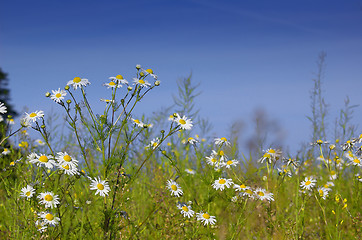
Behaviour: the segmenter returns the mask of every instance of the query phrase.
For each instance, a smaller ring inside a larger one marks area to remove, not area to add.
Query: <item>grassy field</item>
[[[120,75],[111,78],[104,87],[109,88],[110,98],[104,100],[104,112],[95,114],[85,94],[89,84],[88,80],[77,77],[67,83],[66,87],[47,94],[50,104],[56,104],[64,110],[67,131],[58,133],[49,122],[52,117],[40,110],[24,114],[21,129],[12,129],[10,124],[2,124],[2,137],[0,205],[0,239],[361,239],[361,171],[362,135],[345,131],[341,138],[325,142],[323,115],[323,105],[318,105],[318,90],[314,95],[314,108],[310,119],[313,125],[313,142],[294,155],[285,154],[281,149],[270,147],[261,152],[244,155],[239,149],[235,139],[225,136],[215,138],[205,135],[194,135],[194,129],[199,129],[202,124],[192,106],[195,90],[190,84],[190,78],[179,85],[182,98],[176,101],[181,111],[172,110],[151,118],[132,115],[138,102],[147,97],[148,92],[162,85],[152,70],[137,66],[135,77],[127,81]],[[39,132],[43,138],[35,141],[26,134],[31,131]],[[349,128],[342,124],[344,130]],[[315,89],[321,88],[316,84]]]

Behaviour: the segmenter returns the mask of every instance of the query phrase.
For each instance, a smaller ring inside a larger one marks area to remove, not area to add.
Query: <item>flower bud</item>
[[[139,64],[137,64],[136,67],[137,70],[141,69],[141,65]]]
[[[160,85],[160,81],[156,80],[158,81],[155,81],[154,85],[155,83],[155,86],[159,86]]]
[[[69,85],[66,85],[64,89],[67,90],[69,90],[70,86],[69,88]]]
[[[41,128],[44,129],[47,127],[45,125],[41,125]]]
[[[133,88],[130,86],[128,86],[127,89],[129,91],[131,91]]]
[[[45,95],[46,97],[50,97],[51,94],[48,92],[46,92]]]
[[[66,102],[68,103],[66,104],[70,104],[72,102],[69,98]]]
[[[143,77],[146,75],[142,72],[140,72],[140,76]]]

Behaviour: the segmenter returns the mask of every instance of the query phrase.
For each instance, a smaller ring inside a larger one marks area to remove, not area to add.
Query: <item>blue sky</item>
[[[318,54],[323,50],[327,53],[325,74],[323,84],[326,101],[330,104],[329,124],[331,129],[346,96],[350,97],[352,104],[360,104],[362,100],[362,30],[362,1],[169,1],[165,0],[153,1],[14,1],[3,1],[0,11],[0,67],[9,74],[12,102],[19,112],[26,106],[31,110],[59,111],[59,107],[43,96],[45,92],[64,86],[67,81],[77,76],[88,78],[92,85],[87,89],[89,97],[94,95],[94,104],[99,105],[98,98],[107,97],[107,91],[101,88],[110,76],[121,74],[130,80],[134,75],[134,65],[140,64],[155,71],[162,83],[142,104],[137,113],[150,114],[172,100],[172,95],[177,93],[176,79],[188,76],[192,71],[193,81],[201,83],[197,105],[201,110],[201,115],[209,119],[217,136],[228,134],[228,129],[232,122],[240,118],[247,123],[245,131],[253,127],[250,122],[253,110],[263,108],[270,118],[277,120],[286,131],[286,144],[294,146],[310,138],[310,125],[306,117],[310,112],[309,92],[313,85],[312,80]],[[362,105],[355,109],[355,124],[359,123],[362,116]]]

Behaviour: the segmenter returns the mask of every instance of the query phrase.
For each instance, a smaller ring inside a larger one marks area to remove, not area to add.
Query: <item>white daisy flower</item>
[[[249,198],[254,199],[254,192],[252,188],[248,186],[246,186],[246,187],[241,190],[243,191],[240,191],[239,195],[244,197],[248,197]]]
[[[31,153],[28,157],[28,159],[30,163],[34,163],[38,166],[45,166],[47,168],[52,169],[55,164],[56,166],[56,163],[51,155],[46,155],[42,154],[38,155],[34,153]]]
[[[24,113],[27,115],[24,117],[25,121],[25,122],[30,123],[36,122],[39,118],[43,118],[44,116],[44,112],[42,111],[37,111],[33,112],[29,114],[30,113]]]
[[[159,138],[156,138],[152,140],[150,144],[146,146],[146,148],[150,148],[155,149],[158,145],[160,142]]]
[[[0,102],[0,113],[3,114],[7,113],[7,107],[3,104],[5,103]]]
[[[214,144],[220,146],[222,146],[224,144],[227,146],[231,146],[231,143],[224,137],[220,138],[215,138],[214,140]]]
[[[185,169],[185,171],[189,174],[194,175],[196,173],[195,170],[191,169]]]
[[[226,188],[224,187],[231,188],[229,187],[233,185],[232,179],[220,178],[217,180],[216,179],[212,185],[213,188],[217,190],[221,189],[220,190],[222,191]]]
[[[58,152],[56,158],[60,166],[61,165],[69,165],[73,168],[76,168],[78,165],[78,160],[74,159],[74,158],[67,154],[67,152]]]
[[[134,85],[135,84],[137,84],[141,86],[141,87],[145,87],[146,88],[152,85],[146,80],[144,79],[133,78]]]
[[[357,157],[356,157],[352,160],[350,160],[349,165],[358,166],[358,167],[362,167],[361,159]]]
[[[191,218],[191,216],[192,218],[195,212],[191,209],[191,206],[187,205],[184,203],[179,203],[178,205],[177,203],[177,208],[181,210],[181,214],[185,217]]]
[[[178,123],[181,128],[182,129],[186,130],[190,130],[192,128],[193,124],[192,125],[192,120],[187,118],[188,117],[184,116],[182,118],[179,116],[178,116],[175,121]]]
[[[115,77],[110,77],[109,79],[116,83],[121,84],[128,84],[128,81],[125,79],[124,79],[122,75],[118,75]]]
[[[100,196],[105,197],[105,195],[108,195],[108,192],[111,190],[109,186],[107,181],[105,180],[100,180],[100,177],[92,179],[90,177],[91,182],[90,189],[93,190],[97,190],[95,194],[95,195],[99,194]]]
[[[168,180],[167,182],[167,186],[165,187],[171,191],[171,195],[173,195],[177,197],[179,197],[183,195],[183,192],[180,186],[173,180]]]
[[[7,118],[6,120],[7,124],[12,125],[16,124],[15,123],[14,119],[12,118]]]
[[[2,150],[2,155],[7,155],[11,153],[11,152],[8,148],[4,148],[3,152]]]
[[[185,143],[186,144],[187,143],[193,145],[195,145],[198,141],[192,137],[189,137]]]
[[[238,164],[240,163],[238,161],[234,159],[235,160],[229,160],[224,163],[226,164],[224,164],[227,169],[231,168],[233,165],[233,167],[237,165]]]
[[[180,114],[175,113],[171,115],[170,115],[168,119],[168,121],[175,122],[173,121],[177,121],[176,120],[179,115]]]
[[[35,222],[35,226],[37,229],[37,231],[41,232],[45,232],[47,228],[46,223],[43,221],[38,220]]]
[[[122,85],[117,83],[118,82],[111,81],[108,83],[106,83],[102,85],[107,86],[108,90],[110,88],[118,88],[122,87]]]
[[[147,75],[145,76],[149,75],[152,76],[156,81],[158,78],[158,76],[154,74],[152,69],[148,69],[144,70],[146,69],[140,69]]]
[[[87,80],[89,79],[81,79],[80,77],[76,77],[72,80],[68,81],[67,85],[72,85],[75,91],[78,87],[85,86],[86,86],[90,84],[91,83]]]
[[[77,168],[73,166],[68,163],[69,164],[63,164],[65,165],[58,164],[58,168],[61,170],[63,170],[66,175],[71,175],[71,176],[80,174],[79,173],[79,172]]]
[[[305,177],[305,180],[301,182],[300,186],[302,189],[309,190],[314,187],[316,182],[318,182],[314,179],[312,178],[314,177]]]
[[[50,97],[52,100],[58,103],[60,103],[64,98],[67,94],[65,90],[61,90],[60,88],[57,90],[52,90],[52,95]]]
[[[265,161],[266,161],[270,164],[275,161],[278,160],[281,155],[281,151],[280,150],[276,150],[271,148],[269,149],[264,153],[263,157],[261,157],[258,161],[258,162],[263,163]]]
[[[48,212],[41,212],[39,215],[42,219],[45,224],[54,226],[58,224],[60,222],[60,218],[54,216],[52,213]]]
[[[135,125],[142,128],[143,126],[144,128],[144,123],[137,119],[131,118],[131,119]]]
[[[359,182],[362,182],[362,176],[360,174],[356,174],[355,176]]]
[[[330,173],[329,178],[330,180],[334,180],[337,179],[337,172],[333,170],[331,170]]]
[[[20,196],[25,198],[25,197],[29,200],[34,194],[35,193],[35,189],[32,186],[28,185],[27,186],[21,189],[21,191]]]
[[[60,204],[58,195],[54,195],[53,192],[46,192],[44,193],[40,193],[37,198],[40,199],[40,203],[45,205],[45,208],[52,208],[57,207],[57,204]]]
[[[318,187],[317,191],[321,198],[325,200],[328,195],[328,194],[331,189],[323,187]]]
[[[267,193],[265,189],[259,188],[257,188],[254,192],[256,197],[261,200],[263,201],[266,200],[270,202],[270,201],[274,201],[273,194],[271,193]]]
[[[334,186],[334,183],[331,181],[328,182],[323,186],[324,188],[329,189]]]
[[[292,177],[292,174],[290,170],[286,168],[277,168],[278,172],[278,175],[281,176],[285,176]]]
[[[40,146],[44,146],[46,143],[40,139],[36,139],[35,142],[36,144]]]
[[[239,185],[235,184],[234,183],[233,189],[234,187],[235,191],[239,191],[242,192],[248,187],[246,185],[242,184]]]
[[[197,218],[197,220],[202,222],[205,225],[203,226],[210,224],[210,225],[214,225],[216,223],[216,219],[215,216],[211,216],[207,213],[206,213],[201,212],[196,214]]]

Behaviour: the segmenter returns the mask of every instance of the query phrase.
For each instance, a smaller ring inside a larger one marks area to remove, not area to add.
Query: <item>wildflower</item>
[[[62,102],[60,101],[63,100],[67,93],[65,92],[67,91],[61,90],[60,88],[57,90],[52,90],[52,95],[50,97],[52,100],[58,103]]]
[[[4,151],[3,149],[2,155],[7,155],[11,153],[11,152],[8,148],[4,148]]]
[[[42,111],[37,111],[33,112],[29,114],[30,113],[25,113],[26,115],[24,119],[25,119],[25,122],[30,123],[36,122],[39,118],[43,118],[44,116],[44,112]]]
[[[192,128],[193,124],[192,125],[192,120],[187,118],[188,117],[184,116],[182,118],[179,116],[178,116],[175,121],[178,123],[181,128],[181,129],[190,130]]]
[[[47,228],[46,223],[43,221],[37,220],[35,223],[35,225],[37,229],[37,231],[41,232],[45,232]]]
[[[334,186],[334,183],[331,181],[327,182],[324,186],[324,188],[329,189],[331,189],[329,188]]]
[[[141,69],[142,70],[145,75],[146,73],[146,77],[148,75],[152,76],[156,81],[158,78],[158,76],[154,74],[152,69],[145,69],[147,70]]]
[[[274,193],[267,193],[265,189],[259,188],[257,188],[254,192],[256,197],[261,200],[263,201],[266,200],[270,202],[270,201],[274,201],[273,194]]]
[[[326,144],[330,143],[328,141],[324,141],[319,139],[319,140],[314,141],[316,142],[311,143],[312,146]]]
[[[65,165],[58,164],[58,168],[61,170],[63,170],[66,175],[72,175],[70,176],[76,175],[80,174],[79,173],[77,168],[72,165],[68,164],[63,164]]]
[[[122,75],[118,75],[115,77],[109,77],[110,80],[118,84],[128,84],[128,81],[125,79],[124,79]]]
[[[17,145],[22,148],[28,148],[29,146],[29,144],[27,142],[23,141]]]
[[[9,125],[14,125],[15,123],[14,119],[12,118],[7,118],[6,121]]]
[[[350,160],[349,165],[351,165],[361,167],[362,166],[361,159],[357,157],[353,158],[353,160]]]
[[[321,198],[325,200],[328,195],[328,194],[330,190],[330,189],[323,187],[319,187],[317,190]]]
[[[359,182],[362,182],[362,176],[360,174],[356,174],[355,176]]]
[[[281,176],[285,176],[285,175],[289,177],[292,177],[292,174],[290,170],[286,168],[281,168],[283,169],[277,168],[278,172],[278,175]]]
[[[54,226],[58,224],[60,222],[60,218],[54,216],[52,213],[48,212],[41,212],[39,215],[42,219],[44,223],[50,225]]]
[[[242,188],[242,191],[240,191],[239,195],[244,197],[248,197],[249,198],[254,199],[254,192],[252,188],[248,186],[244,186],[246,187]]]
[[[108,103],[112,103],[113,105],[114,101],[114,100],[107,99],[101,98],[100,101]]]
[[[150,144],[146,146],[146,148],[150,148],[154,149],[157,148],[157,147],[160,142],[159,138],[156,138],[152,140]]]
[[[317,180],[313,179],[313,177],[305,177],[305,180],[301,182],[300,186],[302,189],[309,190],[315,186],[316,181]]]
[[[135,84],[137,84],[141,86],[141,87],[145,87],[146,88],[152,85],[146,80],[144,79],[133,78],[134,85]]]
[[[227,161],[226,161],[224,165],[225,165],[225,167],[229,169],[230,168],[232,167],[230,166],[235,166],[240,163],[236,160],[229,160]]]
[[[57,207],[57,204],[61,203],[59,201],[58,195],[55,195],[51,192],[46,192],[44,193],[40,193],[37,198],[40,199],[40,203],[45,205],[45,208],[49,208]]]
[[[168,121],[175,121],[176,119],[179,115],[176,113],[171,115],[170,115],[168,119]]]
[[[337,179],[337,172],[333,170],[330,171],[330,177],[329,175],[330,180],[334,180]]]
[[[263,157],[261,157],[258,161],[258,162],[263,163],[265,161],[266,161],[270,164],[275,161],[278,160],[281,155],[281,151],[280,150],[276,150],[271,148],[269,149],[264,153]]]
[[[53,160],[51,155],[46,155],[42,154],[38,155],[34,153],[31,153],[28,157],[29,162],[32,163],[36,163],[37,166],[45,166],[45,167],[50,169],[53,168],[54,165],[56,165],[56,162]]]
[[[75,91],[78,87],[86,86],[90,84],[91,83],[87,80],[89,79],[81,79],[80,77],[76,77],[72,80],[68,81],[67,85],[72,85]]]
[[[67,154],[67,152],[58,152],[56,158],[60,166],[61,165],[69,165],[73,168],[76,168],[78,164],[78,160],[74,159],[74,158]]]
[[[3,104],[5,103],[0,102],[0,113],[3,114],[7,113],[7,107]]]
[[[46,143],[40,139],[36,139],[35,141],[37,145],[38,144],[40,146],[44,146]]]
[[[122,87],[122,85],[117,83],[113,81],[108,82],[110,83],[106,83],[102,85],[107,86],[108,90],[110,88],[118,88]]]
[[[353,141],[347,140],[349,141],[345,141],[347,142],[345,143],[341,146],[343,151],[345,151],[353,149],[354,143]]]
[[[245,188],[246,190],[246,185],[242,184],[239,185],[235,184],[234,183],[233,189],[234,187],[235,191],[242,191],[240,192],[244,191]]]
[[[190,137],[187,139],[187,143],[193,145],[195,145],[198,141],[192,137]]]
[[[224,163],[222,160],[217,158],[217,153],[213,150],[211,155],[208,157],[206,157],[206,162],[210,165],[216,167],[216,168],[221,167],[225,164]]]
[[[192,169],[185,169],[185,171],[189,174],[194,175],[196,172]]]
[[[231,185],[233,185],[232,179],[220,178],[217,181],[216,179],[212,185],[214,189],[215,188],[217,190],[221,189],[219,190],[223,191],[225,187],[230,188]]]
[[[20,196],[25,198],[25,197],[29,200],[34,194],[35,193],[35,189],[32,186],[28,185],[27,186],[21,189],[21,191]]]
[[[93,190],[97,190],[95,194],[95,195],[99,194],[100,196],[105,197],[105,195],[108,195],[108,192],[111,190],[109,186],[107,181],[105,180],[100,180],[100,177],[92,179],[90,177],[91,182],[90,189]]]
[[[165,187],[171,191],[171,195],[173,195],[177,197],[179,197],[183,195],[183,192],[179,185],[173,180],[168,180],[167,182],[167,186]]]
[[[231,146],[230,142],[224,137],[220,138],[215,138],[214,140],[214,144],[220,146],[222,146],[224,144],[227,146]]]
[[[287,166],[291,165],[295,168],[296,168],[298,167],[300,163],[294,159],[292,158],[286,159],[288,158],[283,158],[283,162],[287,164]]]
[[[191,206],[187,205],[184,203],[179,203],[178,205],[177,203],[177,208],[181,210],[181,214],[185,217],[191,218],[191,216],[192,218],[195,212],[191,209]]]
[[[144,128],[144,123],[140,121],[137,119],[135,119],[131,118],[131,119],[135,125],[142,128],[143,126]]]
[[[201,212],[196,214],[197,218],[197,220],[202,222],[204,225],[204,226],[209,224],[214,225],[216,223],[216,219],[215,216],[210,216],[207,212],[205,213]]]

